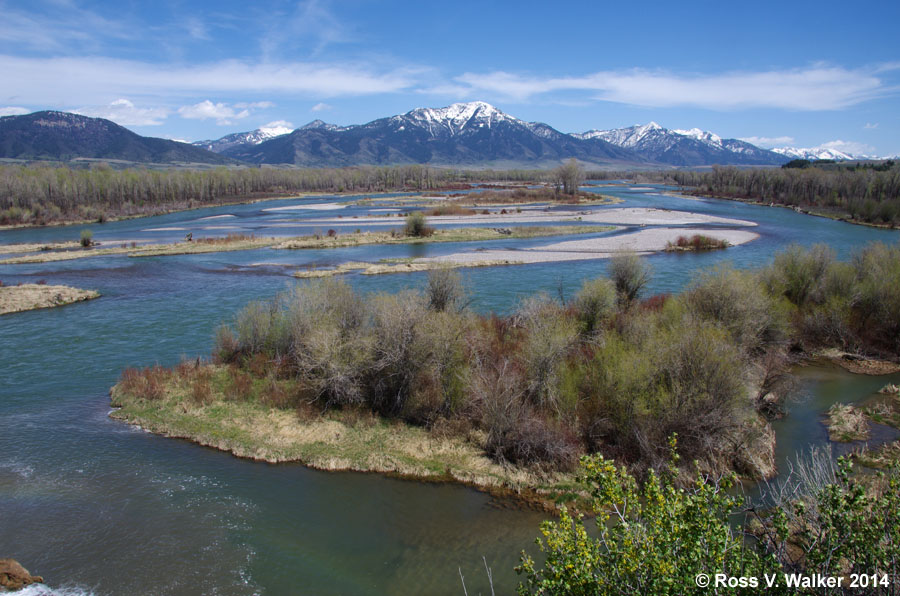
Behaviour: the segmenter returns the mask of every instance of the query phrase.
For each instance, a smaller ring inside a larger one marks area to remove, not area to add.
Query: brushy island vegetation
[[[253,302],[217,332],[212,366],[180,367],[183,398],[200,407],[219,401],[244,401],[291,410],[312,407],[320,412],[358,410],[386,419],[481,441],[478,447],[497,462],[562,471],[573,470],[581,454],[599,452],[637,470],[661,466],[668,458],[667,438],[677,432],[682,456],[709,471],[737,470],[754,477],[772,473],[771,435],[764,418],[778,414],[791,351],[833,348],[895,359],[900,350],[900,248],[875,244],[858,253],[850,263],[838,262],[826,247],[790,248],[759,273],[722,268],[701,274],[681,295],[640,298],[650,276],[649,265],[634,255],[620,255],[609,262],[610,279],[589,280],[566,304],[541,294],[524,300],[510,317],[477,315],[465,309],[466,299],[458,273],[448,270],[431,271],[426,291],[363,297],[338,280],[321,280],[299,286],[269,302]],[[171,370],[126,370],[115,392],[119,402],[132,398],[162,404]]]
[[[364,461],[372,469],[398,471],[397,462],[411,452],[429,452],[420,475],[446,475],[489,487],[497,472],[475,456],[480,453],[510,472],[502,478],[508,487],[515,477],[534,490],[553,489],[559,501],[574,497],[597,514],[597,531],[587,532],[581,516],[562,508],[560,520],[544,523],[538,544],[547,559],[542,567],[523,552],[521,594],[628,594],[759,593],[765,574],[777,574],[769,593],[847,593],[789,581],[784,573],[841,575],[846,589],[853,574],[867,574],[864,593],[897,593],[900,529],[894,517],[900,504],[900,478],[897,473],[851,476],[851,463],[820,453],[798,463],[768,509],[749,507],[734,489],[736,472],[756,478],[773,473],[773,434],[767,421],[778,414],[790,388],[791,353],[831,347],[896,360],[900,350],[900,247],[874,244],[858,252],[849,263],[839,262],[827,247],[790,248],[756,273],[723,267],[699,275],[681,295],[641,297],[652,271],[638,256],[621,254],[609,262],[609,277],[588,281],[565,303],[540,295],[524,300],[510,317],[469,313],[461,280],[453,270],[432,271],[425,291],[363,297],[340,281],[324,280],[301,285],[269,302],[253,302],[217,332],[212,363],[184,361],[175,368],[127,369],[112,393],[120,417],[158,431],[205,440],[209,444],[246,454],[238,442],[252,439],[301,460]],[[697,587],[700,572],[724,583],[715,588]],[[405,453],[389,452],[402,436],[410,437]],[[465,475],[451,470],[464,465],[482,466]],[[739,577],[755,577],[758,584],[738,584]]]

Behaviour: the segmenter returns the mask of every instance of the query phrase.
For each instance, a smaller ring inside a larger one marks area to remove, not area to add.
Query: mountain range
[[[736,139],[724,139],[713,133],[696,128],[689,130],[669,130],[654,122],[648,124],[609,130],[595,130],[573,135],[582,139],[601,139],[621,147],[630,149],[657,163],[679,166],[689,166],[719,164],[754,165],[777,165],[786,161],[783,157],[770,151]]]
[[[567,134],[540,122],[528,122],[515,118],[484,102],[468,102],[440,108],[424,108],[358,125],[342,126],[315,120],[293,131],[281,121],[253,131],[229,134],[219,139],[185,143],[138,135],[110,121],[63,112],[48,111],[0,118],[0,158],[69,160],[77,157],[159,163],[250,164],[288,164],[307,167],[329,167],[359,165],[421,164],[474,167],[551,167],[573,157],[588,165],[615,167],[690,167],[714,165],[780,165],[796,157],[811,159],[850,159],[854,157],[832,150],[827,155],[816,150],[786,148],[767,150],[737,139],[727,139],[701,129],[669,130],[654,122],[624,128]]]
[[[164,139],[141,136],[109,120],[56,111],[42,111],[25,115],[0,117],[0,158],[65,161],[78,158],[88,158],[146,163],[233,164],[234,160],[227,157],[192,145]]]

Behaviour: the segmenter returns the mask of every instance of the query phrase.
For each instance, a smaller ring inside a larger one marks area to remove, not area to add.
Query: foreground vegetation
[[[800,458],[786,481],[772,493],[770,508],[761,510],[734,494],[734,475],[708,477],[698,471],[687,488],[678,482],[678,455],[674,451],[668,466],[648,476],[641,485],[628,471],[599,455],[582,458],[580,481],[589,489],[596,518],[596,532],[588,533],[581,517],[562,510],[559,522],[544,522],[537,542],[547,561],[540,567],[524,552],[518,572],[525,575],[518,594],[583,595],[653,594],[658,595],[721,594],[897,594],[900,587],[900,527],[895,518],[900,502],[900,471],[896,468],[886,475],[853,477],[851,462],[840,458],[836,465],[828,453],[813,452],[808,458]],[[827,579],[823,585],[816,576]]]
[[[756,478],[773,473],[772,434],[766,419],[778,414],[786,391],[790,350],[811,352],[835,344],[858,353],[896,358],[900,276],[900,248],[874,244],[854,257],[863,267],[836,261],[825,247],[793,248],[777,256],[772,265],[756,273],[723,268],[700,275],[681,296],[640,297],[651,273],[645,262],[630,254],[610,260],[610,278],[589,281],[565,304],[540,295],[526,299],[510,317],[476,315],[465,309],[466,298],[455,270],[432,271],[426,291],[364,297],[337,280],[318,280],[298,287],[268,303],[252,303],[218,332],[212,364],[183,369],[179,376],[166,377],[159,371],[126,371],[113,394],[124,418],[182,436],[229,437],[248,420],[264,420],[271,410],[289,424],[295,411],[311,407],[326,417],[361,411],[381,424],[397,424],[465,443],[494,462],[538,473],[571,473],[582,454],[600,453],[641,474],[668,461],[667,437],[678,433],[682,455],[708,473],[739,472]],[[230,408],[255,408],[255,415],[220,414]],[[308,458],[302,447],[290,448],[283,457]],[[229,448],[248,439],[221,440]],[[281,440],[262,432],[258,440]]]

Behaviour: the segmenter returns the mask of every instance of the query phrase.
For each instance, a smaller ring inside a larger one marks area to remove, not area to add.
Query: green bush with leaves
[[[597,537],[592,536],[584,526],[583,517],[562,508],[559,521],[545,522],[540,529],[544,539],[536,541],[547,559],[542,569],[524,552],[521,565],[516,570],[527,578],[517,591],[521,595],[532,594],[586,596],[636,594],[661,596],[710,593],[696,585],[697,574],[760,575],[775,568],[775,560],[744,547],[743,538],[729,526],[730,515],[741,505],[741,499],[729,494],[734,477],[727,476],[711,484],[700,473],[688,488],[682,490],[676,483],[678,469],[673,440],[671,464],[657,475],[652,470],[642,485],[625,469],[598,455],[582,457],[580,481],[589,489],[596,515]]]
[[[404,231],[405,235],[411,237],[422,237],[430,235],[425,215],[420,211],[413,211],[406,217]]]
[[[582,457],[580,480],[589,492],[596,517],[597,533],[589,533],[581,517],[561,508],[559,521],[543,522],[537,545],[546,558],[542,568],[524,551],[517,572],[526,576],[518,588],[518,594],[564,595],[651,594],[658,596],[700,594],[828,594],[864,593],[882,595],[897,594],[900,578],[900,524],[896,523],[896,512],[900,504],[900,470],[874,477],[854,477],[850,460],[839,458],[836,467],[830,468],[830,453],[820,454],[794,484],[784,487],[775,506],[767,510],[746,506],[743,497],[735,496],[733,474],[713,480],[699,473],[691,484],[681,489],[676,481],[678,458],[673,437],[670,441],[671,461],[658,475],[651,471],[642,485],[624,469],[598,455]],[[784,574],[821,575],[825,577],[844,577],[843,588],[788,586]],[[756,578],[757,585],[715,586],[717,573],[732,578]],[[753,523],[742,528],[731,523],[736,514],[754,511]],[[854,574],[870,576],[864,590],[847,589]],[[700,587],[696,578],[703,573],[713,585]],[[746,540],[744,530],[752,530],[757,540]],[[768,588],[764,576],[775,577],[776,583]]]

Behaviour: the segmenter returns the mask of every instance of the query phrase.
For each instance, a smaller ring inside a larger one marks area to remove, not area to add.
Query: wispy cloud
[[[815,65],[807,68],[753,72],[736,72],[717,74],[682,75],[664,71],[652,71],[636,69],[625,71],[603,71],[584,76],[532,77],[501,71],[483,74],[467,73],[455,78],[466,95],[488,94],[526,102],[535,96],[555,92],[585,92],[596,100],[650,107],[670,107],[683,106],[722,110],[753,108],[772,108],[809,111],[842,109],[886,94],[891,91],[878,75],[894,68],[857,69],[853,70],[835,66]]]
[[[127,39],[134,34],[136,28],[83,8],[68,0],[57,0],[41,10],[41,6],[32,6],[33,11],[10,7],[5,1],[1,6],[4,17],[0,21],[0,41],[12,42],[20,47],[45,52],[57,52],[64,49],[96,50],[101,44],[101,39]]]
[[[299,50],[303,51],[312,56],[320,54],[327,46],[338,43],[346,43],[354,40],[354,36],[348,23],[336,17],[328,0],[305,0],[296,3],[292,12],[274,11],[268,17],[268,25],[261,38],[260,45],[264,56],[268,58]]]
[[[871,130],[872,129],[877,129],[879,125],[878,123],[866,123],[863,128]]]
[[[32,111],[22,107],[9,106],[7,107],[0,107],[0,117],[5,116],[18,115],[22,115],[30,113]]]
[[[750,136],[752,137],[743,137],[739,139],[757,146],[767,148],[778,147],[792,144],[796,140],[791,136],[770,137]]]
[[[309,110],[313,112],[318,112],[325,111],[333,109],[331,105],[321,102],[316,104]]]
[[[104,106],[92,106],[73,109],[72,112],[88,116],[108,119],[121,125],[135,125],[140,126],[161,125],[170,112],[164,108],[144,108],[138,107],[128,99],[120,98]]]
[[[419,69],[403,68],[380,70],[370,65],[308,62],[255,63],[232,60],[188,66],[180,66],[107,58],[28,58],[0,55],[0,73],[6,94],[25,104],[47,104],[50,98],[73,103],[100,103],[104,98],[126,96],[189,97],[219,92],[252,93],[265,92],[318,97],[354,96],[405,91],[414,87]]]

